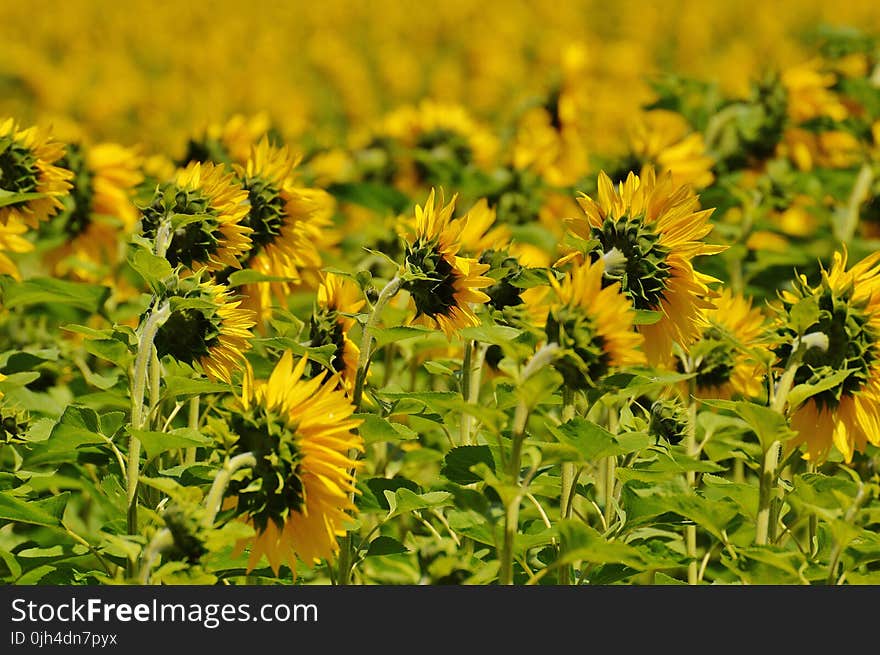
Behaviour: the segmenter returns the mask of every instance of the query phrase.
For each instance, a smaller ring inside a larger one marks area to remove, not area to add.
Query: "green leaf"
[[[379,536],[369,543],[369,547],[364,557],[372,557],[396,554],[405,553],[409,552],[405,545],[392,537],[384,536]]]
[[[519,337],[523,331],[510,327],[498,325],[481,325],[460,330],[461,337],[466,340],[472,340],[484,343],[499,345],[503,346]]]
[[[46,443],[47,448],[53,451],[62,451],[73,450],[84,445],[104,444],[105,440],[101,435],[100,420],[96,411],[90,408],[75,405],[67,407],[57,423],[52,430],[50,437]]]
[[[709,406],[730,411],[743,419],[758,438],[765,453],[775,441],[784,441],[792,437],[795,433],[790,429],[784,416],[767,407],[747,401],[707,400],[699,401]]]
[[[411,428],[402,424],[393,422],[386,418],[382,418],[370,413],[356,414],[352,417],[363,419],[363,422],[357,430],[367,444],[378,442],[396,442],[401,440],[418,439],[418,433]]]
[[[789,313],[789,323],[798,335],[803,335],[813,325],[819,320],[820,310],[817,297],[809,296],[800,300],[793,305]]]
[[[411,208],[412,203],[408,197],[392,187],[371,183],[362,182],[358,183],[339,183],[330,185],[326,190],[338,200],[363,206],[378,212],[390,211],[396,214],[402,213]]]
[[[454,448],[446,454],[441,472],[447,479],[458,484],[465,485],[481,481],[482,477],[472,471],[471,467],[478,464],[484,464],[492,471],[497,470],[490,446],[480,445],[478,446],[462,446]]]
[[[638,549],[621,542],[608,541],[596,530],[580,521],[566,520],[559,523],[559,536],[563,546],[563,552],[562,561],[568,563],[580,560],[587,562],[599,564],[617,563],[639,570],[646,570],[645,561]]]
[[[203,394],[220,393],[227,393],[233,390],[228,384],[199,379],[194,379],[182,376],[169,375],[164,378],[165,388],[165,396],[169,398],[186,397],[190,397]]]
[[[423,494],[417,494],[406,488],[400,488],[396,491],[385,490],[384,494],[389,504],[389,512],[385,520],[417,510],[447,506],[452,504],[453,495],[449,492],[441,491],[428,492]]]
[[[536,444],[548,452],[564,458],[565,461],[594,462],[606,457],[628,454],[650,446],[655,440],[646,433],[627,433],[615,435],[599,425],[581,418],[576,418],[557,427],[548,425],[549,431],[558,439],[559,444]]]
[[[49,527],[61,527],[60,517],[57,513],[57,505],[47,505],[32,501],[26,502],[7,493],[0,491],[0,520],[4,520]],[[65,503],[68,495],[64,493],[61,497]]]
[[[853,371],[845,369],[834,372],[818,382],[814,383],[802,383],[792,388],[787,398],[789,405],[793,410],[800,406],[807,399],[821,392],[835,387],[846,379]]]
[[[227,282],[227,286],[234,287],[263,282],[288,282],[296,278],[281,276],[270,276],[258,271],[250,269],[244,269],[235,272],[230,275]]]
[[[418,484],[406,478],[400,476],[396,476],[392,478],[371,478],[365,482],[375,501],[375,505],[384,510],[389,510],[390,506],[386,496],[386,492],[395,492],[400,489],[407,489],[415,493],[420,491]]]
[[[32,192],[20,193],[2,189],[0,189],[0,208],[12,205],[18,203],[24,203],[33,200],[44,198],[48,194],[36,192]]]
[[[214,441],[202,435],[198,430],[190,428],[178,428],[167,433],[155,431],[131,430],[131,435],[140,441],[149,458],[154,458],[159,454],[173,449],[194,447],[211,445]]]
[[[152,289],[161,289],[165,281],[169,279],[173,274],[173,270],[170,263],[164,257],[160,257],[145,248],[137,247],[131,253],[128,258],[128,263],[144,280]]]
[[[635,316],[633,322],[634,325],[651,325],[657,323],[663,318],[663,313],[658,311],[639,309],[635,309]]]
[[[640,483],[631,482],[624,485],[624,497],[622,505],[627,508],[627,519],[634,525],[643,524],[658,516],[668,513],[673,513],[692,521],[721,541],[725,540],[723,533],[726,527],[739,513],[734,503],[722,499],[710,500],[693,492],[688,492],[677,483],[670,483],[654,485],[644,485]]]
[[[415,326],[396,326],[398,327],[384,328],[373,327],[369,329],[374,338],[376,350],[392,342],[396,342],[426,336],[434,333],[434,331],[426,328]]]
[[[104,286],[61,280],[53,278],[32,278],[20,282],[9,284],[2,290],[3,303],[7,309],[16,307],[46,304],[51,305],[63,305],[75,307],[96,314],[103,306],[110,293],[110,289]]]

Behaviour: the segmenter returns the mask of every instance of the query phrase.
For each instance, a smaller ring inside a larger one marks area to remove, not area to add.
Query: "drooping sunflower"
[[[445,206],[442,197],[435,203],[435,193],[432,188],[424,207],[415,206],[415,235],[405,244],[405,264],[407,271],[415,277],[405,282],[402,288],[409,292],[416,309],[415,321],[431,327],[439,327],[450,340],[457,329],[479,325],[479,321],[470,304],[484,304],[490,298],[479,289],[492,285],[494,281],[482,275],[489,269],[489,264],[482,264],[473,258],[457,256],[461,247],[460,234],[463,226],[461,221],[451,221],[457,195]]]
[[[675,112],[666,110],[653,110],[642,115],[632,128],[629,137],[629,151],[623,158],[619,167],[611,176],[615,182],[622,182],[630,172],[640,174],[644,165],[653,165],[659,173],[669,172],[675,185],[691,185],[697,189],[705,188],[715,179],[712,170],[715,161],[707,153],[702,134],[691,129],[684,117]]]
[[[690,355],[695,373],[696,395],[701,398],[714,398],[729,399],[735,396],[754,398],[761,394],[762,368],[745,349],[756,344],[764,332],[764,318],[760,310],[752,307],[750,300],[724,289],[715,302],[716,308],[704,312],[708,325],[703,331],[698,341],[692,345]]]
[[[137,222],[138,212],[132,199],[135,188],[144,179],[140,170],[140,157],[131,149],[110,142],[86,148],[77,144],[70,144],[60,165],[73,173],[73,188],[65,203],[65,209],[53,223],[57,232],[65,237],[65,243],[46,254],[47,263],[55,275],[61,277],[69,275],[91,281],[98,280],[101,267],[117,263],[121,258],[119,234],[131,234]]]
[[[311,347],[317,347],[333,344],[336,349],[331,362],[333,371],[341,375],[341,381],[346,391],[350,390],[355,382],[360,349],[348,336],[355,320],[351,315],[357,313],[365,304],[360,288],[351,279],[332,273],[328,273],[318,288],[315,308],[310,323]]]
[[[199,280],[199,275],[181,279],[177,288],[169,292],[167,299],[170,304],[170,316],[158,330],[155,340],[158,357],[169,355],[179,362],[194,366],[198,365],[211,380],[222,380],[227,383],[231,382],[233,372],[243,367],[244,352],[251,348],[249,339],[253,336],[251,330],[255,323],[253,312],[240,307],[241,301],[233,299],[229,290],[212,282]]]
[[[699,336],[706,323],[702,310],[714,309],[712,299],[716,294],[707,286],[717,280],[694,269],[692,262],[694,257],[722,252],[726,247],[706,244],[701,240],[713,229],[708,220],[713,210],[700,210],[698,197],[686,186],[676,186],[668,173],[658,178],[652,166],[646,166],[641,177],[631,173],[617,189],[604,171],[599,175],[597,201],[582,193],[578,199],[586,218],[568,219],[569,230],[589,244],[589,258],[605,260],[604,277],[606,285],[618,281],[636,310],[647,310],[658,313],[656,323],[638,325],[645,338],[645,350],[650,364],[670,363],[673,342],[686,348]]]
[[[327,245],[327,233],[331,225],[327,194],[317,189],[298,188],[292,173],[299,160],[286,148],[275,148],[264,138],[252,149],[251,156],[246,165],[235,167],[243,188],[247,192],[248,208],[241,224],[251,231],[252,247],[239,255],[239,267],[250,269],[280,280],[246,285],[244,289],[245,305],[255,310],[262,319],[268,318],[273,298],[283,302],[290,293],[293,286],[313,281],[322,264],[320,249]]]
[[[20,274],[17,265],[4,253],[23,253],[32,251],[34,248],[33,244],[23,236],[27,231],[27,227],[19,221],[11,218],[6,224],[0,224],[0,275],[8,275],[16,279],[20,279]]]
[[[19,129],[13,119],[0,120],[0,199],[11,194],[27,194],[25,198],[0,206],[0,224],[5,225],[11,221],[19,221],[32,228],[36,228],[40,222],[57,213],[63,206],[61,199],[71,188],[72,173],[58,166],[58,160],[64,156],[65,149],[63,144],[53,140],[48,133],[36,127]]]
[[[549,280],[555,295],[546,318],[545,331],[548,342],[559,344],[565,354],[554,363],[569,389],[589,389],[613,368],[645,363],[645,355],[639,348],[645,339],[634,328],[635,313],[630,301],[621,291],[619,283],[605,284],[603,280],[604,262],[600,260],[577,264],[559,282],[552,275]]]
[[[337,537],[345,534],[343,526],[357,509],[350,498],[354,492],[354,473],[360,465],[349,454],[354,451],[363,451],[363,441],[354,431],[362,421],[351,417],[356,409],[338,386],[338,380],[321,375],[307,380],[302,378],[308,364],[305,356],[296,363],[288,350],[278,363],[267,381],[252,381],[249,369],[242,389],[241,408],[231,418],[230,427],[238,437],[232,454],[253,453],[257,463],[243,477],[232,482],[227,493],[236,500],[236,512],[257,531],[255,536],[238,544],[241,549],[250,546],[248,570],[256,568],[264,554],[275,573],[285,561],[295,573],[297,556],[310,565],[332,557],[338,550]]]
[[[805,298],[814,298],[818,304],[820,318],[804,332],[803,341],[819,336],[822,345],[806,350],[795,374],[794,384],[817,383],[831,375],[849,372],[837,384],[811,397],[798,408],[794,408],[791,425],[799,434],[789,442],[792,448],[804,444],[806,451],[803,457],[820,463],[826,459],[832,446],[836,447],[849,463],[855,451],[863,451],[867,443],[880,444],[880,253],[873,253],[847,271],[847,255],[846,251],[835,253],[830,270],[822,270],[820,283],[811,287],[804,276],[799,276],[794,290],[783,292],[782,299],[786,311]],[[777,350],[781,366],[786,366],[791,353],[795,331],[784,323],[780,331],[788,343]]]
[[[247,192],[236,183],[233,175],[222,166],[210,163],[193,163],[178,172],[174,180],[158,187],[150,204],[142,210],[141,231],[146,238],[155,239],[162,225],[169,225],[171,233],[165,255],[173,266],[180,264],[194,272],[204,268],[210,271],[218,271],[227,268],[241,268],[240,260],[251,247],[250,235],[253,230],[242,222],[248,214]]]

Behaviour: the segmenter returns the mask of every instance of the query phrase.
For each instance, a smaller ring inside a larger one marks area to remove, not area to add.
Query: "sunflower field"
[[[537,585],[880,584],[880,2],[785,0],[763,3],[450,0],[429,8],[410,0],[182,3],[37,0],[0,4],[0,581],[12,585]]]

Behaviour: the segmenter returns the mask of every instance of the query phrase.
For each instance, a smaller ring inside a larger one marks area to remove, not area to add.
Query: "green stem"
[[[205,519],[205,526],[212,526],[217,515],[221,509],[223,497],[233,474],[239,469],[256,466],[256,459],[253,453],[247,452],[236,456],[226,461],[224,465],[217,473],[205,501],[207,512]]]
[[[200,422],[200,397],[197,395],[190,399],[188,410],[188,428],[198,431]],[[186,463],[190,465],[194,464],[196,460],[197,451],[196,447],[191,447],[186,449]]]
[[[140,336],[132,379],[131,408],[131,425],[134,430],[143,429],[145,424],[143,415],[145,390],[148,371],[148,362],[153,350],[153,343],[157,331],[170,315],[170,305],[164,301],[160,306],[152,311],[146,319]],[[141,443],[132,433],[129,442],[126,481],[126,486],[128,509],[128,532],[133,535],[137,533],[137,490],[139,474]]]
[[[470,339],[466,342],[464,351],[461,372],[461,388],[463,401],[466,403],[471,403],[471,390],[473,359],[474,342]],[[460,445],[470,445],[471,415],[466,412],[462,412],[460,420]]]
[[[603,515],[606,526],[610,527],[614,516],[614,500],[616,476],[617,456],[608,456],[603,463],[604,499],[604,508]],[[616,436],[618,429],[618,415],[616,406],[609,407],[608,420],[609,431]]]
[[[400,289],[403,281],[399,276],[395,276],[382,290],[363,329],[357,366],[356,380],[353,392],[353,403],[355,407],[360,408],[364,386],[370,362],[373,341],[372,330],[378,322],[385,306]]]
[[[688,558],[688,583],[693,586],[699,583],[699,568],[697,560],[697,530],[696,525],[686,525],[685,530],[686,550]],[[691,391],[688,407],[688,421],[686,437],[686,452],[689,457],[698,457],[696,430],[697,404],[694,397],[695,387],[694,379],[690,380]],[[688,487],[695,490],[697,480],[695,471],[687,471],[686,475]]]
[[[502,549],[500,557],[499,585],[513,585],[513,553],[515,538],[518,528],[518,520],[522,491],[520,488],[509,501],[506,508]],[[518,404],[515,412],[511,454],[509,464],[508,474],[515,486],[519,487],[519,477],[521,466],[521,456],[529,410],[525,401],[521,400]]]
[[[867,485],[860,483],[856,497],[844,516],[844,522],[847,524],[852,524],[858,511],[866,501],[870,498],[871,494]],[[844,545],[839,539],[836,539],[831,553],[828,577],[827,576],[826,585],[834,585],[837,577],[837,567]]]

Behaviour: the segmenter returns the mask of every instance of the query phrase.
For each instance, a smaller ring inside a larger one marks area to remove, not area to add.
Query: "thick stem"
[[[241,468],[252,467],[256,466],[256,459],[253,453],[248,452],[236,456],[228,460],[216,475],[205,501],[205,506],[208,511],[205,518],[205,522],[206,526],[211,526],[220,510],[222,505],[222,501],[227,488],[233,474]]]
[[[461,372],[461,388],[463,401],[467,403],[471,402],[471,390],[473,359],[474,345],[473,340],[467,340],[464,351]],[[470,445],[471,415],[463,411],[460,420],[460,445]]]
[[[153,344],[157,331],[170,315],[170,305],[164,301],[160,306],[151,312],[143,325],[133,371],[131,401],[131,425],[134,430],[143,429],[145,424],[143,415],[144,397],[148,371],[148,362],[153,350]],[[135,435],[131,433],[129,442],[126,481],[128,512],[128,534],[137,534],[137,490],[139,474],[141,444]]]
[[[696,525],[687,525],[685,529],[686,550],[688,558],[688,583],[693,586],[699,583],[699,566],[697,560],[697,530]],[[688,406],[688,421],[686,437],[686,452],[689,457],[698,457],[696,430],[697,404],[694,397],[695,385],[692,379],[691,384],[692,391]],[[688,471],[686,474],[688,486],[692,489],[696,489],[696,471]]]
[[[563,462],[561,466],[561,480],[560,513],[563,520],[570,518],[573,504],[568,501],[572,494],[576,468],[576,464],[572,462]],[[563,387],[562,392],[562,409],[561,418],[563,423],[570,421],[575,416],[574,397],[574,392],[567,387]]]
[[[781,445],[780,441],[774,441],[765,453],[759,489],[759,503],[757,519],[755,542],[758,545],[765,545],[769,542],[770,530],[771,507],[773,499],[773,489],[775,485]]]
[[[617,456],[608,456],[603,463],[604,501],[604,508],[603,515],[606,526],[610,527],[614,516],[614,501],[616,477]],[[608,418],[609,431],[616,436],[618,429],[618,415],[616,406],[609,407]]]
[[[188,410],[188,427],[191,429],[198,430],[200,422],[200,397],[197,395],[190,399]],[[191,447],[186,449],[186,458],[185,460],[188,465],[194,464],[196,460],[197,451],[196,447]]]
[[[508,502],[505,513],[504,534],[500,560],[499,585],[513,585],[513,553],[516,534],[518,530],[518,520],[522,491],[518,490]],[[529,411],[527,404],[521,400],[517,406],[514,419],[514,426],[512,438],[512,447],[509,464],[508,474],[514,485],[518,486],[521,463],[522,448]]]
[[[385,306],[400,289],[403,281],[399,276],[395,276],[382,290],[363,329],[358,360],[355,386],[353,392],[353,403],[355,407],[360,408],[364,386],[372,353],[372,330],[378,322]]]

